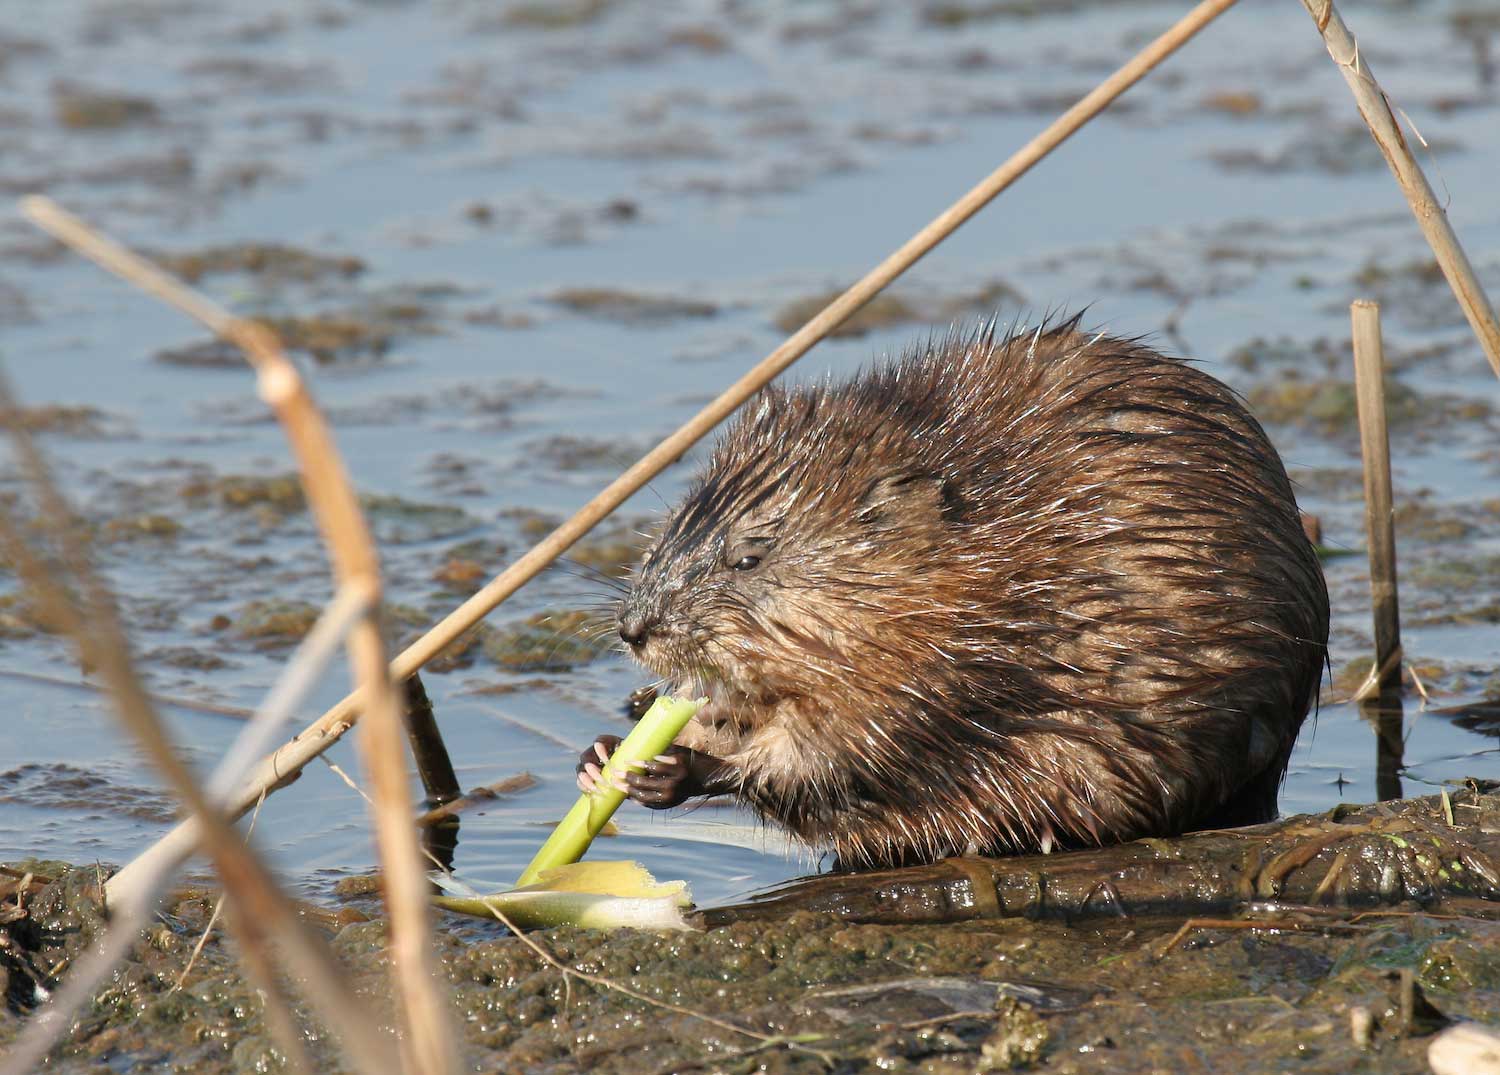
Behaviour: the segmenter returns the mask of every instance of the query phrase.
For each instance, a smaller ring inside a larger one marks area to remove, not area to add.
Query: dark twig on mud
[[[1323,932],[1336,929],[1359,930],[1365,928],[1346,922],[1307,923],[1278,919],[1246,919],[1190,918],[1165,942],[1154,956],[1156,960],[1163,959],[1182,943],[1192,933],[1201,929],[1283,931],[1290,932]]]

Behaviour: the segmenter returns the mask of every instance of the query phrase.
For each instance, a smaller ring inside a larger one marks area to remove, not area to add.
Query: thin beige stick
[[[447,1020],[431,938],[428,889],[416,833],[410,822],[414,807],[406,778],[406,745],[399,701],[393,685],[374,611],[353,627],[347,640],[355,683],[365,700],[366,726],[359,743],[374,793],[373,813],[391,928],[392,975],[408,1029],[401,1042],[407,1071],[440,1075],[457,1070],[457,1054]],[[373,609],[382,590],[373,540],[326,424],[275,335],[262,324],[235,317],[130,251],[93,230],[49,200],[33,196],[23,201],[23,211],[48,231],[128,281],[160,297],[241,348],[258,375],[260,393],[279,418],[296,459],[307,498],[329,550],[340,590],[363,588]]]
[[[1429,244],[1440,267],[1496,375],[1500,377],[1500,322],[1426,177],[1407,144],[1385,94],[1360,53],[1356,41],[1330,0],[1302,0],[1303,5],[1313,18],[1330,54],[1353,94],[1359,110],[1396,179]]]
[[[167,992],[167,997],[181,989],[207,942],[224,909],[226,896],[221,892],[215,903],[209,920],[199,937],[182,971]],[[258,820],[265,796],[263,795],[251,812],[250,821],[246,829],[245,836],[247,840],[252,836]]]
[[[428,828],[450,818],[455,818],[465,811],[478,805],[502,801],[505,797],[533,788],[538,782],[530,772],[523,772],[486,786],[475,788],[457,798],[432,809],[418,817],[415,821],[417,828]]]
[[[1375,693],[1400,688],[1402,651],[1400,638],[1391,472],[1384,385],[1384,362],[1378,304],[1360,299],[1351,305],[1351,316],[1357,405],[1363,460],[1363,474],[1375,648],[1375,667],[1370,681]]]
[[[403,681],[555,560],[600,521],[679,457],[754,393],[799,358],[989,202],[1234,3],[1236,0],[1205,0],[1019,150],[1013,156],[834,301],[673,434],[660,443],[543,540],[395,658],[392,665],[393,678]],[[239,791],[240,810],[247,810],[263,786],[281,781],[329,747],[355,723],[365,701],[361,692],[351,693],[264,762]],[[173,829],[141,856],[168,860],[189,854],[195,841],[191,819]],[[31,199],[25,202],[26,213],[49,231],[53,228]],[[139,858],[126,866],[116,878],[136,870]]]
[[[1421,699],[1422,707],[1424,710],[1430,701],[1430,695],[1421,677],[1418,673],[1416,667],[1408,663],[1406,668]]]
[[[240,953],[252,984],[261,995],[265,1021],[273,1039],[282,1052],[285,1066],[292,1075],[311,1075],[314,1070],[303,1043],[302,1033],[292,1009],[277,980],[267,952],[257,946],[242,946]],[[180,990],[231,898],[229,891],[223,891],[216,901],[209,921],[199,938],[185,967],[166,995]],[[264,801],[264,795],[252,812],[245,836],[247,841],[253,833]]]

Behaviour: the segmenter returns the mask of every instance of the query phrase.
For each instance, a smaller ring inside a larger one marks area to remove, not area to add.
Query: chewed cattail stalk
[[[545,869],[578,861],[626,797],[616,785],[616,776],[665,752],[703,704],[702,700],[680,700],[659,696],[636,726],[610,757],[595,788],[582,794],[518,879],[517,887],[532,884]]]

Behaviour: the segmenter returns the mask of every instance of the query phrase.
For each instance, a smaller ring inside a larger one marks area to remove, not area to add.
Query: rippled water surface
[[[381,538],[397,640],[411,639],[778,342],[804,304],[859,275],[1181,13],[1173,4],[350,3],[0,2],[0,191],[46,191],[182,273],[234,310],[276,318],[300,351]],[[1089,321],[1194,356],[1252,400],[1334,548],[1362,551],[1359,456],[1348,390],[1348,301],[1382,301],[1390,360],[1405,642],[1431,709],[1408,692],[1405,768],[1378,781],[1373,731],[1350,705],[1326,703],[1295,752],[1282,808],[1299,812],[1496,772],[1493,716],[1435,712],[1500,696],[1500,451],[1497,386],[1301,7],[1247,2],[1231,12],[910,273],[869,332],[823,343],[790,376],[844,372],[956,321],[1089,306]],[[289,482],[289,454],[242,366],[178,316],[66,255],[10,213],[0,218],[0,353],[119,596],[141,665],[192,762],[208,767],[240,726],[202,707],[252,707],[274,679],[300,626],[330,591],[326,558]],[[584,570],[552,570],[493,615],[476,644],[425,677],[466,787],[530,771],[539,785],[464,820],[456,865],[476,882],[509,881],[573,798],[573,757],[597,733],[625,728],[621,700],[643,677],[619,654],[592,646],[576,612],[603,610],[609,593]],[[0,854],[123,862],[167,826],[173,811],[66,646],[0,573],[0,673],[10,710],[0,751]],[[1487,7],[1432,3],[1347,4],[1364,56],[1430,148],[1423,157],[1486,284],[1500,292],[1500,121],[1491,48],[1500,23]],[[736,811],[712,807],[667,816],[627,806],[608,852],[687,879],[704,903],[803,872],[813,863]],[[360,799],[319,765],[267,805],[256,836],[307,890],[372,863]],[[1327,562],[1335,616],[1328,700],[1346,697],[1369,662],[1368,590],[1362,554]],[[577,552],[589,567],[614,573],[691,472],[691,458],[658,479]],[[308,720],[347,688],[341,670],[321,686]],[[332,760],[357,776],[353,750],[341,745]]]

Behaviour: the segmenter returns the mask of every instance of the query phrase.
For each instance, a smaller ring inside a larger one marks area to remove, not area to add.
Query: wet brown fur
[[[1076,321],[1000,339],[993,326],[933,343],[845,383],[763,391],[725,433],[703,474],[644,561],[620,610],[649,628],[636,654],[672,689],[707,692],[714,699],[688,741],[731,765],[742,798],[814,847],[832,849],[845,867],[906,863],[975,851],[997,853],[1094,844],[1274,817],[1276,790],[1324,666],[1329,608],[1320,566],[1302,529],[1286,472],[1262,430],[1229,389],[1197,369],[1131,341],[1080,334]]]

